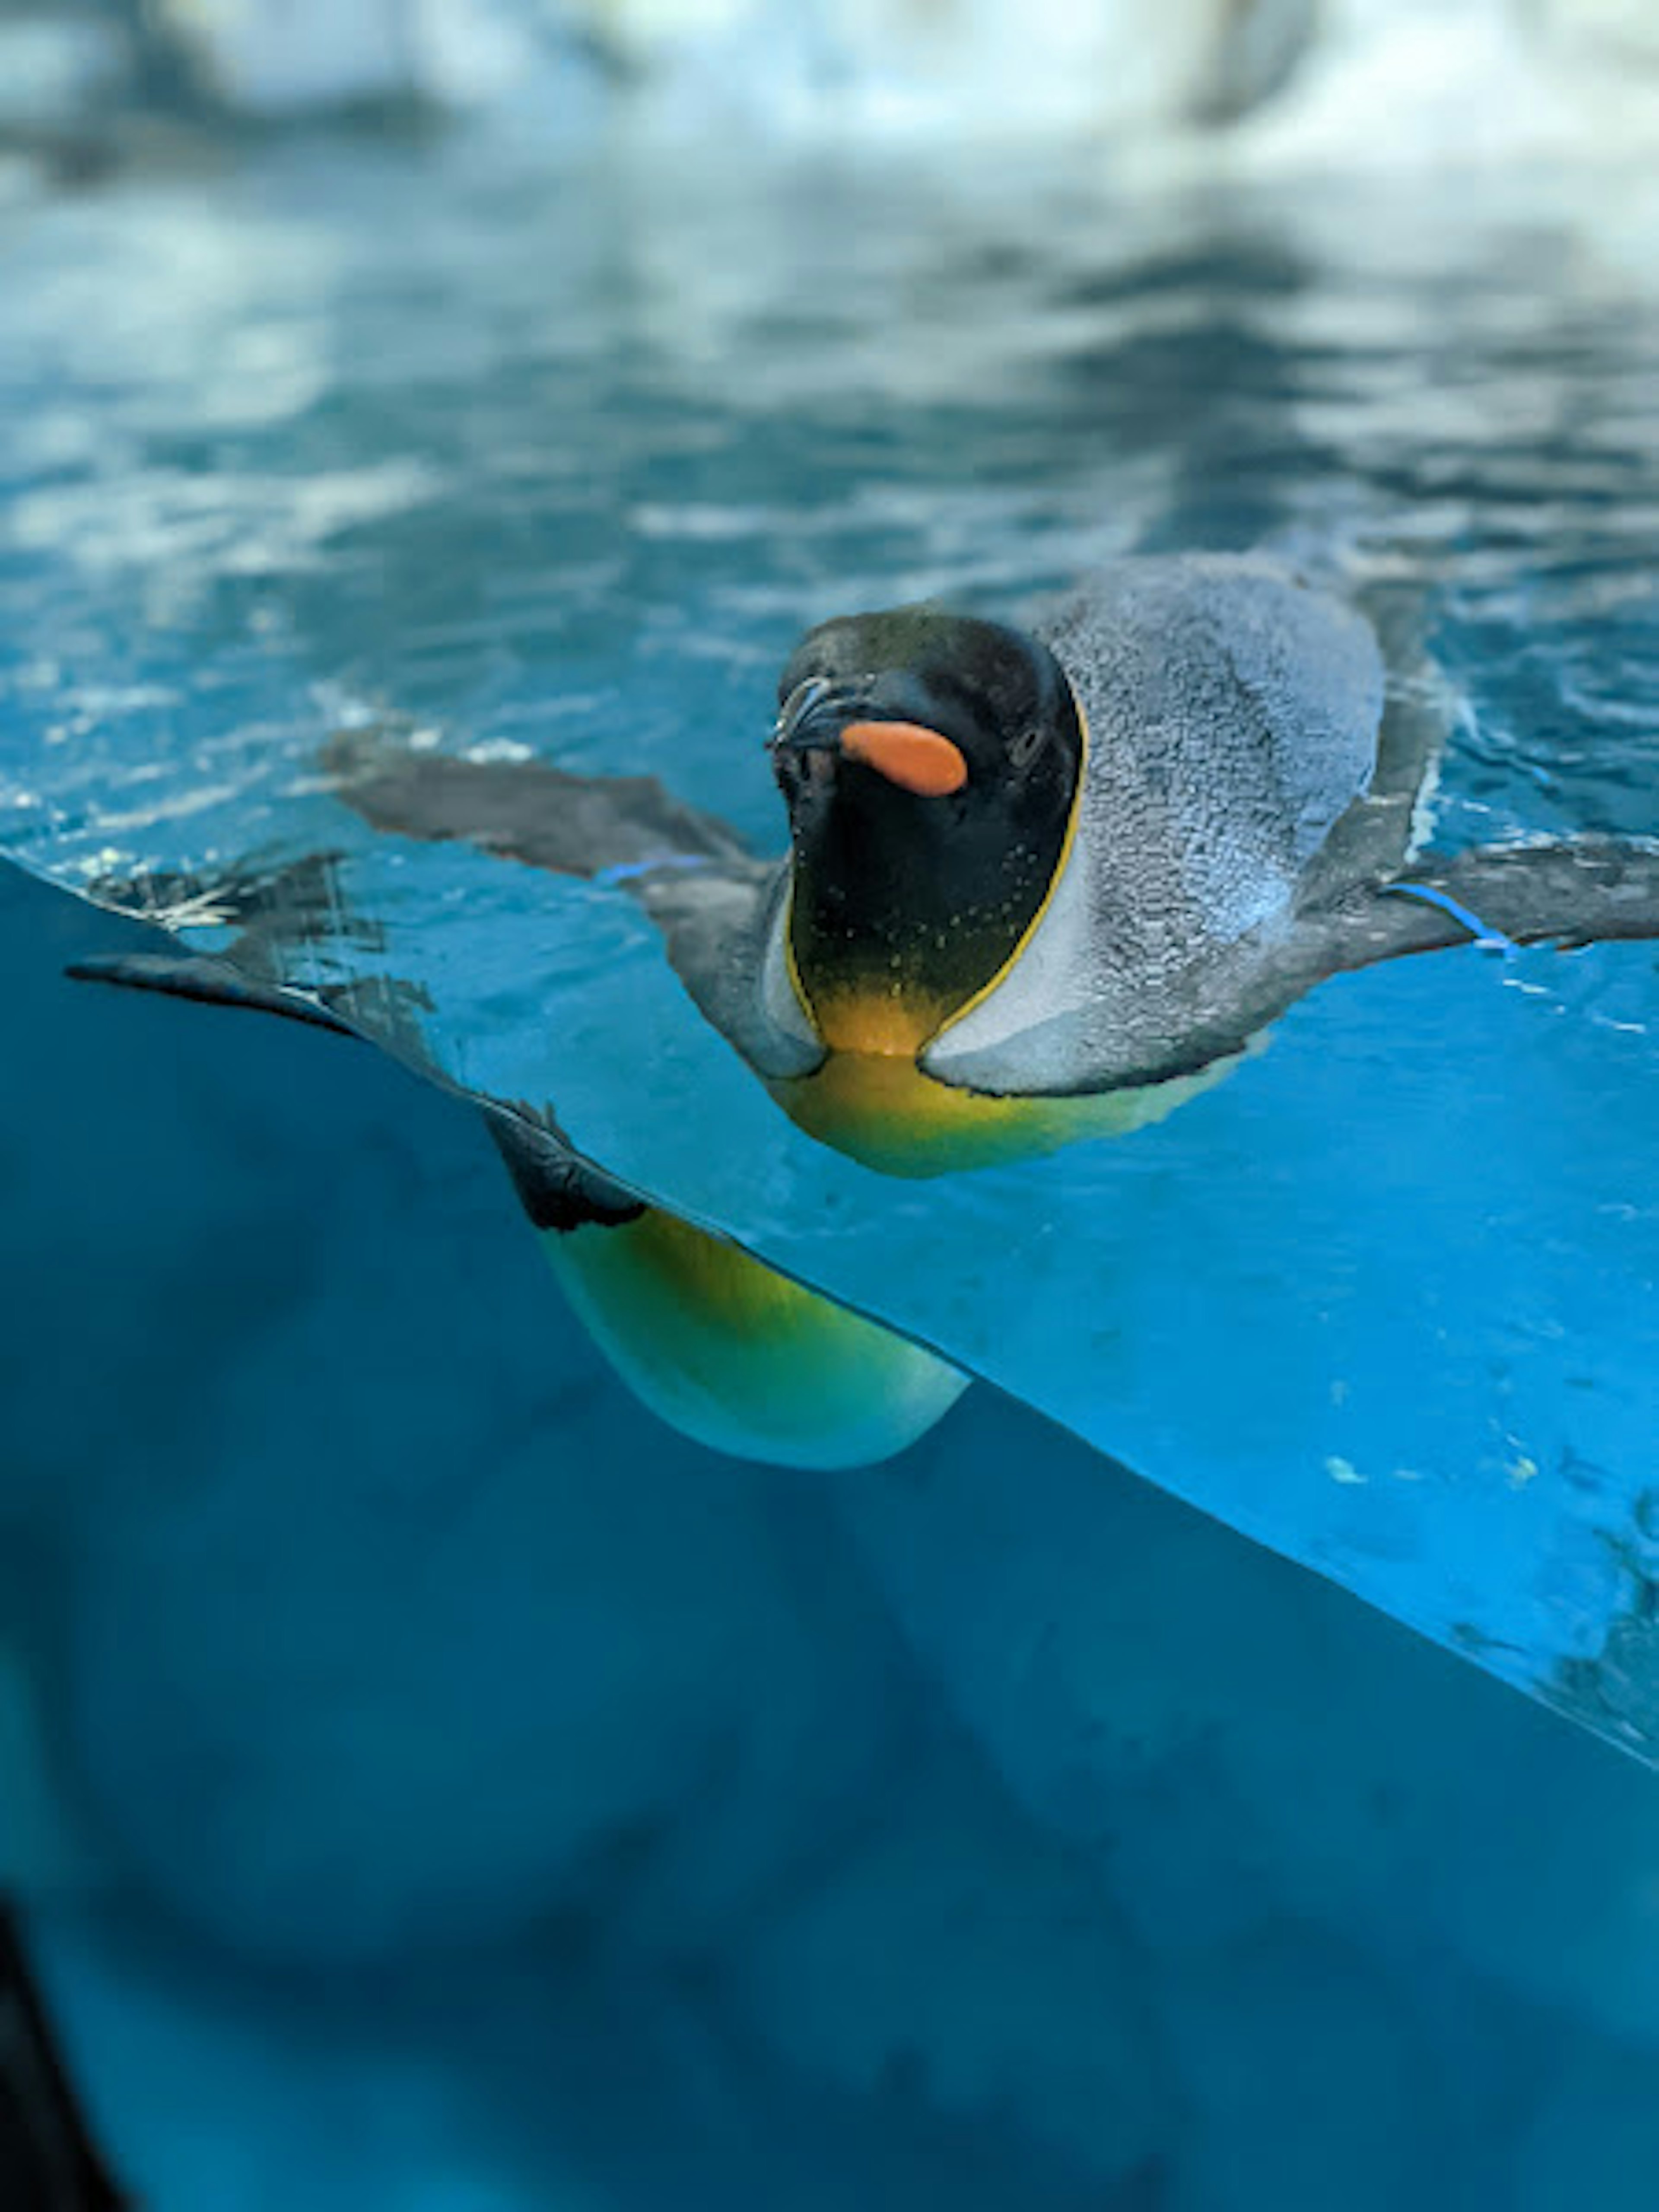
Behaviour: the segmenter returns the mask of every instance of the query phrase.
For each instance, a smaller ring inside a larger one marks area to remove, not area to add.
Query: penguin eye
[[[1044,732],[1040,726],[1031,726],[1020,732],[1013,740],[1007,750],[1011,764],[1016,769],[1024,769],[1033,758],[1043,742]]]

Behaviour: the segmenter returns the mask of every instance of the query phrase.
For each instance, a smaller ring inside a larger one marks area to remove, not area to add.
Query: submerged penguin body
[[[647,1406],[680,1431],[714,1449],[783,1465],[825,1469],[868,1464],[890,1457],[932,1427],[966,1388],[968,1376],[933,1352],[809,1290],[738,1248],[673,1215],[653,1207],[627,1224],[543,1231],[543,1247],[570,1304],[619,1374]]]

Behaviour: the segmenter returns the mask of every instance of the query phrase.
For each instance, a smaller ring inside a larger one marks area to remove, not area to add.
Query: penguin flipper
[[[1326,979],[1404,957],[1472,945],[1505,953],[1542,944],[1569,951],[1602,942],[1659,940],[1659,842],[1588,836],[1523,846],[1476,848],[1455,855],[1421,853],[1396,877],[1314,915],[1302,917],[1290,943],[1264,963],[1249,1024],[1257,1030]]]
[[[1498,948],[1547,943],[1571,950],[1596,943],[1659,939],[1659,842],[1586,837],[1534,845],[1477,848],[1453,857],[1423,854],[1395,881],[1378,889],[1362,910],[1342,916],[1333,949],[1338,953],[1333,972],[1375,964],[1376,961],[1475,942]]]
[[[324,757],[338,798],[374,828],[428,842],[461,842],[550,872],[623,889],[635,896],[662,935],[671,963],[705,1018],[763,1076],[787,1078],[807,1073],[823,1059],[822,1042],[804,1029],[787,988],[767,967],[766,951],[787,884],[782,864],[758,857],[728,825],[679,801],[655,776],[577,776],[544,762],[477,762],[388,745],[382,737],[351,735],[336,739]]]
[[[129,2212],[132,2202],[118,2190],[92,2140],[57,2047],[12,1912],[0,1906],[0,2199],[9,2212]]]
[[[462,842],[559,875],[625,881],[689,866],[745,869],[756,866],[756,855],[726,823],[680,801],[654,776],[600,777],[575,775],[542,761],[476,761],[392,745],[377,737],[349,733],[333,740],[322,758],[338,799],[374,828],[426,842]]]

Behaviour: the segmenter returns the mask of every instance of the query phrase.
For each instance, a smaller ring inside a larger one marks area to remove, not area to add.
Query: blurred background
[[[578,128],[630,101],[704,125],[717,118],[765,132],[986,129],[1008,137],[1079,131],[1103,141],[1221,129],[1247,122],[1283,142],[1358,150],[1340,132],[1346,97],[1385,131],[1390,156],[1404,143],[1443,155],[1528,140],[1538,145],[1650,124],[1659,32],[1644,0],[1174,0],[1155,9],[1130,0],[1043,0],[1018,12],[989,0],[88,0],[83,6],[9,0],[0,20],[6,116],[18,136],[97,138],[121,119],[216,116],[275,121],[416,103],[453,114],[513,118],[531,130]]]
[[[7,867],[0,899],[0,1863],[96,2137],[149,2212],[587,2212],[954,2205],[964,2212],[1648,2212],[1659,2190],[1659,1783],[1645,1765],[1171,1498],[985,1383],[900,1462],[833,1480],[721,1461],[651,1423],[562,1313],[482,1136],[456,1107],[336,1039],[75,989],[62,968],[138,933]],[[1419,594],[1460,711],[1438,803],[1451,836],[1659,829],[1659,12],[1643,0],[0,0],[0,783],[32,860],[80,879],[165,823],[198,862],[258,829],[281,767],[343,719],[387,711],[458,742],[653,767],[765,842],[775,833],[756,732],[788,638],[835,608],[938,591],[1012,599],[1121,550],[1268,544]],[[1601,1430],[1652,1461],[1652,1378],[1637,1359],[1656,1285],[1651,948],[1522,978],[1462,1044],[1412,992],[1344,1030],[1309,1115],[1340,1131],[1409,1030],[1432,1060],[1499,1066],[1522,1022],[1567,1044],[1488,1140],[1563,1196],[1553,1243],[1523,1215],[1469,1255],[1472,1305],[1524,1279],[1542,1359],[1583,1321],[1561,1236],[1603,1257],[1597,1340],[1624,1389]],[[1605,1729],[1654,1724],[1652,1513],[1569,1565],[1606,1613],[1551,1692]],[[1411,1556],[1409,1487],[1363,1480],[1363,1452],[1329,1477],[1383,1571]],[[1412,1237],[1446,1216],[1462,1168],[1427,1132],[1407,1158]],[[603,914],[605,974],[638,994],[652,957]],[[1243,1358],[1194,1325],[1181,1348],[1199,1393]],[[1599,1156],[1624,1184],[1578,1206],[1576,1164]],[[1293,1218],[1260,1273],[1299,1280]]]

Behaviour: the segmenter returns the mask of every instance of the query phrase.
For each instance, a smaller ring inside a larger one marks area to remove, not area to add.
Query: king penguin
[[[1589,838],[1438,854],[1425,848],[1425,803],[1445,726],[1420,670],[1392,668],[1366,615],[1260,557],[1188,556],[1120,562],[1020,628],[927,604],[836,618],[810,630],[784,666],[768,750],[790,828],[781,859],[757,857],[724,822],[686,807],[653,777],[578,777],[542,762],[474,762],[356,736],[334,744],[325,763],[340,799],[374,827],[408,837],[471,842],[504,860],[600,882],[641,903],[691,998],[801,1127],[878,1171],[910,1176],[958,1170],[1155,1121],[1235,1069],[1289,1005],[1329,975],[1455,944],[1659,937],[1659,843]],[[822,1467],[862,1462],[902,1448],[952,1403],[964,1379],[933,1353],[834,1306],[718,1238],[641,1203],[572,1153],[550,1121],[479,1099],[573,1304],[638,1393],[678,1425],[723,1449]],[[102,963],[100,975],[362,1029],[342,1010],[233,971],[282,972],[268,943],[222,963]]]

